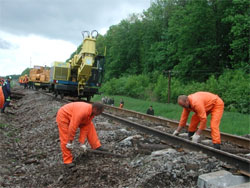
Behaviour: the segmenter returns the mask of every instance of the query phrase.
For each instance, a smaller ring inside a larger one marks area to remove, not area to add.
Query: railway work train
[[[81,98],[86,98],[88,102],[94,95],[98,93],[99,87],[101,86],[104,70],[105,56],[101,55],[98,55],[96,48],[96,38],[98,37],[98,33],[95,29],[91,33],[87,31],[82,32],[83,37],[83,41],[81,47],[81,51],[73,56],[69,61],[65,62],[61,62],[55,61],[51,67],[34,66],[30,71],[29,76],[29,83],[28,85],[33,87],[37,90],[41,89],[47,89],[54,94],[55,98],[59,95],[62,99],[65,96],[69,96]],[[18,79],[23,81],[23,75]]]
[[[19,77],[19,84],[21,85],[25,85],[26,83],[29,88],[34,88],[37,90],[41,89],[40,88],[44,89],[48,88],[50,84],[49,79],[50,71],[50,67],[45,66],[45,67],[37,65],[35,65],[34,68],[30,69],[29,74],[29,76],[26,74]]]
[[[29,83],[28,85],[33,87],[37,90],[41,88],[44,89],[48,88],[50,84],[49,79],[50,71],[50,67],[46,67],[35,65],[33,69],[30,70],[29,79]]]

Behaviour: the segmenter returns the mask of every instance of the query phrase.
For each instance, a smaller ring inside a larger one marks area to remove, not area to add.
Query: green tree
[[[243,68],[248,70],[249,68],[249,30],[250,26],[249,13],[249,8],[250,2],[247,0],[232,0],[232,6],[228,8],[227,9],[225,13],[225,18],[223,19],[224,23],[227,23],[231,25],[230,35],[229,40],[230,38],[230,45],[232,53],[230,55],[231,63],[232,63],[231,67],[236,68]]]
[[[28,76],[30,72],[30,68],[26,68],[21,74],[21,76],[27,74]]]

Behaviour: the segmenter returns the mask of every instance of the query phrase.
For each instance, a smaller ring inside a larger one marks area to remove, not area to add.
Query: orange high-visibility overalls
[[[190,132],[195,132],[197,129],[198,124],[200,123],[199,129],[204,130],[206,127],[207,117],[211,112],[211,123],[210,121],[211,134],[212,140],[214,144],[220,144],[221,142],[219,126],[223,114],[224,108],[224,103],[220,97],[214,94],[207,92],[197,92],[195,93],[188,96],[188,97],[190,105],[190,108],[183,108],[183,113],[182,111],[181,119],[179,125],[181,126],[185,126],[190,112],[191,111],[195,112],[192,117],[191,120],[188,130]]]
[[[2,109],[4,105],[5,101],[4,94],[2,88],[2,86],[0,86],[0,109]]]
[[[79,142],[83,144],[86,138],[87,138],[89,143],[90,144],[92,149],[95,149],[101,146],[100,142],[97,135],[96,130],[92,121],[93,117],[95,116],[91,116],[92,112],[92,105],[87,103],[81,102],[74,102],[65,105],[59,109],[57,115],[56,119],[58,126],[61,145],[61,147],[63,158],[63,162],[66,164],[72,163],[73,159],[73,157],[71,152],[67,147],[66,149],[66,145],[69,141],[73,141],[74,137],[79,126],[80,131]]]

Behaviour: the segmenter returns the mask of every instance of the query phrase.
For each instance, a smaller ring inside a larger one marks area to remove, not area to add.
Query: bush
[[[250,113],[249,106],[250,105],[249,100],[249,75],[243,71],[242,70],[238,70],[234,71],[235,70],[230,70],[228,71],[227,71],[219,77],[218,81],[218,85],[220,88],[220,90],[218,90],[219,94],[222,98],[224,101],[227,110],[230,111],[235,111],[243,113]]]
[[[248,113],[250,112],[249,107],[249,75],[242,70],[227,70],[217,79],[212,75],[207,81],[202,83],[198,82],[192,82],[185,84],[179,80],[173,77],[171,80],[171,103],[176,103],[178,96],[183,94],[188,95],[195,92],[200,91],[206,91],[214,93],[220,96],[223,100],[225,104],[225,110],[233,112]],[[168,79],[161,74],[155,72],[148,75],[135,75],[124,77],[117,79],[113,79],[103,84],[101,91],[110,95],[121,95],[135,98],[139,99],[150,100],[160,102],[167,102],[168,98]]]

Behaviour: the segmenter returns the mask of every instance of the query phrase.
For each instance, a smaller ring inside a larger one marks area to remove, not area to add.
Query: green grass
[[[7,125],[5,124],[1,124],[0,122],[0,129],[3,129],[7,127]]]
[[[124,108],[126,109],[133,110],[138,112],[145,113],[150,105],[152,105],[155,112],[155,116],[159,116],[164,117],[170,119],[179,121],[181,115],[182,109],[179,105],[175,104],[171,104],[154,102],[136,99],[122,96],[106,96],[109,97],[113,97],[115,101],[115,102],[114,106],[119,107],[121,97],[124,101]],[[222,118],[221,122],[220,127],[221,132],[223,132],[236,135],[243,135],[250,134],[250,115],[248,114],[244,114],[232,112],[227,112],[225,111]],[[95,95],[92,101],[101,101],[101,98],[105,95]],[[207,125],[210,127],[209,125],[211,116],[209,116]],[[188,122],[190,122],[191,117],[190,113]]]

